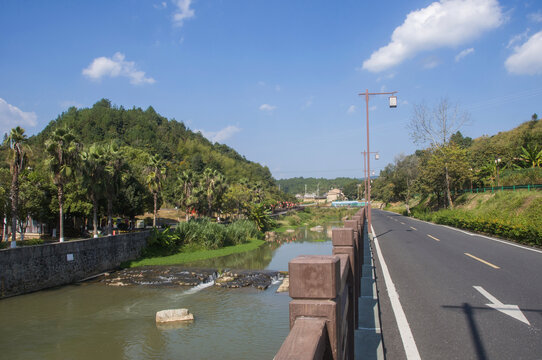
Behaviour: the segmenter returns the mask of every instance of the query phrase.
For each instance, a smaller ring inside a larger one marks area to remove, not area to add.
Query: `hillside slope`
[[[107,143],[111,141],[118,141],[120,145],[127,146],[142,150],[150,154],[159,154],[168,161],[174,170],[178,171],[189,168],[199,172],[208,167],[218,170],[223,173],[230,182],[234,182],[244,178],[252,182],[260,181],[268,187],[274,185],[274,180],[268,168],[248,160],[233,149],[224,144],[212,143],[199,133],[195,133],[189,129],[181,122],[170,120],[160,115],[150,106],[145,111],[140,108],[125,109],[121,107],[112,106],[110,100],[102,99],[91,107],[78,109],[72,107],[52,121],[38,134],[29,139],[29,143],[35,150],[32,155],[37,163],[42,161],[44,156],[43,145],[54,129],[61,127],[67,127],[73,130],[84,147],[94,143]]]

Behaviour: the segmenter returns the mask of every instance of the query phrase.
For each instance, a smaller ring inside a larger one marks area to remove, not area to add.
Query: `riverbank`
[[[255,239],[251,239],[246,243],[238,245],[234,245],[212,250],[202,249],[191,249],[187,246],[181,249],[178,253],[166,256],[161,256],[145,258],[128,262],[122,264],[122,267],[133,268],[133,267],[159,265],[180,265],[208,259],[216,258],[238,253],[248,252],[256,249],[265,243],[265,240]]]
[[[343,208],[321,207],[305,207],[302,211],[292,212],[282,216],[281,215],[277,221],[278,227],[272,230],[277,233],[281,233],[290,229],[294,229],[305,226],[310,228],[316,226],[332,221],[340,221],[346,217],[354,214],[359,209],[355,208]]]

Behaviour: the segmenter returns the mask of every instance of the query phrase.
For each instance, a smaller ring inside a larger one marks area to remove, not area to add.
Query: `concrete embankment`
[[[72,283],[103,272],[117,268],[123,261],[132,260],[137,258],[146,244],[149,232],[145,231],[105,237],[57,243],[0,250],[0,298],[14,296],[48,288]]]

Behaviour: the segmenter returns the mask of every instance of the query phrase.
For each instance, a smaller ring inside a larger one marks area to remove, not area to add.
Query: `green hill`
[[[44,153],[42,149],[45,141],[50,135],[53,130],[59,127],[67,127],[73,130],[84,147],[94,143],[107,143],[111,141],[117,141],[123,146],[129,146],[146,152],[150,154],[159,154],[170,163],[173,171],[179,171],[189,168],[199,172],[208,167],[218,170],[225,175],[229,181],[234,182],[244,178],[251,182],[261,181],[268,187],[274,186],[274,180],[268,168],[248,160],[233,149],[224,144],[212,143],[199,133],[195,133],[189,129],[181,122],[161,116],[150,106],[145,110],[139,108],[125,109],[121,107],[112,106],[110,100],[102,99],[90,108],[83,108],[79,109],[72,107],[52,121],[38,134],[29,139],[30,145],[37,150],[33,152],[34,160],[41,161]]]

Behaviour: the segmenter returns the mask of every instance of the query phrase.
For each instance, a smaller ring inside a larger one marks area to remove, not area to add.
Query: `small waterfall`
[[[271,276],[272,283],[273,285],[276,284],[280,283],[285,278],[279,273],[275,274],[277,275]]]
[[[195,286],[188,290],[183,293],[184,294],[193,294],[198,292],[206,288],[213,286],[215,283],[215,279],[216,279],[218,275],[216,272],[211,275],[209,275],[207,279],[203,282],[196,286]]]

